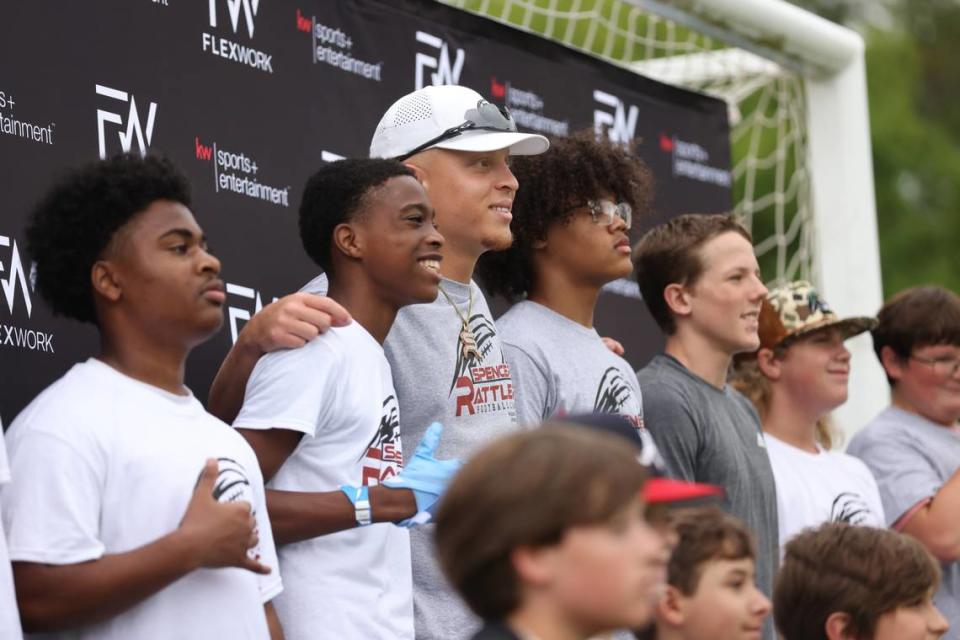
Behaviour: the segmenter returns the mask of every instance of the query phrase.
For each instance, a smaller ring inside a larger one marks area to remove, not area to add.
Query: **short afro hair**
[[[36,287],[55,314],[86,322],[97,323],[90,271],[94,263],[100,259],[118,230],[157,200],[166,200],[189,206],[191,198],[189,182],[170,160],[154,156],[143,157],[136,154],[119,154],[108,159],[92,163],[66,174],[53,186],[33,209],[26,230],[27,248],[36,265]]]
[[[310,258],[329,275],[333,275],[332,254],[332,238],[335,227],[356,217],[365,206],[365,197],[372,191],[392,178],[400,176],[415,176],[411,170],[396,160],[359,158],[340,160],[324,165],[309,178],[305,187],[299,211],[299,228],[302,244]]]
[[[513,204],[514,217],[511,226],[515,240],[511,248],[501,252],[488,252],[481,257],[477,267],[478,276],[491,294],[503,296],[511,301],[526,296],[533,285],[534,276],[532,261],[534,243],[545,239],[549,227],[554,224],[567,224],[575,214],[575,208],[606,192],[631,205],[635,216],[646,214],[651,206],[653,191],[653,177],[646,164],[626,147],[613,143],[605,137],[599,139],[592,129],[578,132],[568,137],[552,139],[548,151],[538,156],[511,157],[511,167],[520,185]]]

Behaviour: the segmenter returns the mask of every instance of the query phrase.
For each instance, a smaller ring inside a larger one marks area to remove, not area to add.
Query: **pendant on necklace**
[[[475,336],[466,323],[463,323],[459,337],[463,358],[468,361],[472,356],[477,359],[481,358],[478,348]]]

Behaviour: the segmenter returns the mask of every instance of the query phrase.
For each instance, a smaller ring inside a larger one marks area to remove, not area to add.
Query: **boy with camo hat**
[[[851,356],[843,342],[870,329],[877,323],[872,317],[838,317],[808,281],[795,281],[771,290],[762,305],[759,320],[760,347],[756,352],[740,355],[735,359],[733,384],[753,402],[759,413],[776,482],[780,546],[802,530],[826,522],[837,522],[884,527],[883,509],[876,482],[867,467],[859,460],[840,451],[831,451],[832,440],[829,425],[829,413],[847,400]]]

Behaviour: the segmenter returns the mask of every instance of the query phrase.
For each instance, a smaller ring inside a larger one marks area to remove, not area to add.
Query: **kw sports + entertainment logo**
[[[378,82],[382,80],[383,61],[374,63],[356,57],[353,51],[354,41],[352,37],[341,29],[329,26],[318,22],[316,16],[306,16],[297,8],[296,13],[296,30],[302,32],[311,34],[311,56],[313,64],[325,64],[339,69],[345,72]]]
[[[141,155],[145,155],[151,143],[155,124],[158,105],[154,102],[148,102],[145,126],[141,120],[135,97],[125,91],[97,84],[94,89],[98,95],[125,103],[129,103],[125,131],[122,113],[101,109],[97,109],[97,122],[99,153],[101,159],[108,155],[107,148],[106,123],[119,125],[120,129],[117,133],[122,151],[129,153],[135,141],[137,148]]]
[[[15,117],[14,110],[17,103],[12,93],[4,90],[0,90],[0,133],[17,137],[29,141],[53,145],[52,136],[56,123],[52,122],[44,126]],[[6,115],[2,112],[6,110]]]
[[[533,91],[520,89],[514,86],[508,81],[499,82],[496,77],[490,77],[490,95],[495,99],[503,100],[518,125],[544,134],[558,136],[567,136],[569,132],[569,121],[549,118],[543,114],[545,103],[541,96]]]
[[[195,139],[195,156],[198,161],[212,162],[215,188],[216,193],[228,192],[289,208],[289,186],[276,187],[260,182],[258,177],[261,167],[249,154],[219,148],[216,141],[205,145],[198,135]]]
[[[232,303],[228,307],[228,315],[232,344],[236,343],[238,334],[244,323],[261,310],[263,306],[260,292],[245,286],[233,283],[226,283],[225,287],[228,299]],[[243,299],[242,306],[233,306],[241,303],[236,298]],[[275,301],[279,298],[274,297],[271,301]],[[252,314],[251,311],[251,300],[252,302]]]
[[[31,321],[32,311],[32,294],[35,282],[35,265],[27,276],[16,239],[0,234],[0,285],[9,315],[0,316],[0,347],[9,347],[54,354],[54,334],[13,323],[17,322]]]
[[[635,136],[638,117],[638,107],[634,105],[627,106],[619,97],[600,90],[593,90],[593,100],[609,109],[594,109],[594,128],[597,136],[607,136],[611,142],[627,146],[632,142]]]
[[[671,154],[672,162],[672,175],[723,187],[730,187],[732,183],[732,176],[729,170],[709,165],[710,156],[706,149],[697,143],[683,140],[675,136],[660,133],[659,140],[659,146],[662,152]]]
[[[458,47],[451,63],[450,50],[446,42],[437,36],[421,31],[416,31],[416,41],[426,45],[433,50],[429,53],[417,52],[415,59],[415,89],[419,90],[428,84],[433,85],[460,85],[460,77],[465,61],[465,54],[464,49]],[[428,78],[429,82],[425,83]]]
[[[272,54],[239,43],[227,38],[204,32],[202,32],[202,50],[218,57],[259,70],[270,73],[274,72],[272,65]],[[234,36],[239,36],[245,31],[249,39],[253,39],[255,27],[254,23],[261,0],[208,0],[209,26],[213,29],[218,28],[220,15],[218,8],[225,5]]]

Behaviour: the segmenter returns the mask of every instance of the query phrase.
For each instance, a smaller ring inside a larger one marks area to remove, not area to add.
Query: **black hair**
[[[93,265],[99,259],[118,230],[157,200],[166,200],[189,206],[191,198],[189,182],[171,161],[162,157],[119,154],[108,159],[88,164],[67,174],[54,184],[32,211],[26,230],[27,249],[36,265],[36,287],[55,314],[86,322],[97,323],[90,271]]]
[[[332,275],[332,235],[336,226],[353,219],[364,209],[364,197],[391,178],[401,176],[415,176],[411,170],[396,160],[359,158],[340,160],[324,165],[308,179],[299,211],[299,228],[302,245],[311,259],[327,273]]]
[[[509,300],[524,297],[532,287],[534,275],[532,261],[534,243],[545,239],[549,227],[555,223],[566,224],[575,215],[575,208],[606,192],[631,205],[635,217],[647,213],[652,203],[653,177],[646,164],[626,147],[598,137],[592,129],[578,132],[568,137],[552,139],[549,150],[542,155],[511,157],[511,168],[520,185],[513,204],[514,217],[511,226],[515,238],[512,247],[505,251],[489,252],[483,255],[477,265],[478,276],[491,294],[504,296]]]

